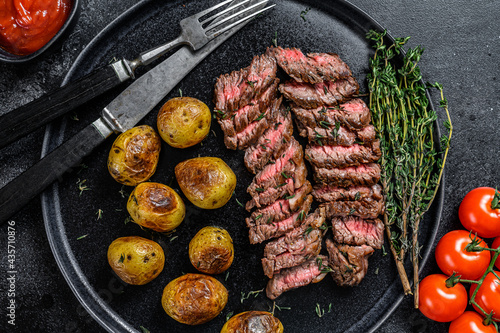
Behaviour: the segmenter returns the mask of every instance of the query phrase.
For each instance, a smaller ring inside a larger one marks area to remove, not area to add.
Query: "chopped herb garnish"
[[[253,81],[247,80],[246,82],[249,86],[250,84],[250,87],[254,88],[254,84],[258,81]]]
[[[321,120],[320,122],[320,126],[324,128],[328,128],[332,125],[331,124],[330,122]]]
[[[179,95],[182,99],[183,96],[182,91],[183,90],[179,89]]]
[[[84,234],[86,235],[83,235],[77,238],[77,240],[80,240],[88,236],[88,234]]]
[[[80,190],[79,195],[81,196],[83,192],[83,191],[90,190],[90,188],[87,188],[89,187],[83,184],[87,181],[86,179],[82,180],[78,179],[77,182],[79,192]]]
[[[361,195],[359,191],[357,192],[356,193],[354,199],[356,201],[358,201],[360,199]]]
[[[290,176],[289,176],[284,172],[282,170],[281,175],[286,179],[290,178]]]
[[[255,190],[258,192],[262,192],[265,190],[262,188],[256,188]]]
[[[292,195],[284,197],[286,198],[284,199],[288,199],[287,200],[294,198],[295,196],[295,194]]]
[[[243,301],[247,299],[251,296],[253,295],[255,299],[260,293],[264,291],[264,287],[263,289],[254,291],[251,291],[246,294],[243,292],[241,292],[241,295],[240,302],[243,303]]]
[[[264,118],[265,116],[265,112],[262,112],[256,120],[258,121]]]
[[[301,11],[300,16],[304,21],[305,23],[306,21],[305,15],[309,14],[307,13],[312,9],[310,8],[306,8],[305,10]]]
[[[140,326],[140,328],[142,332],[143,333],[150,333],[150,331],[146,328],[142,326]]]
[[[239,206],[244,207],[244,206],[235,196],[235,199]]]
[[[123,263],[125,258],[125,255],[122,253],[118,262],[119,263]]]
[[[279,46],[277,44],[277,31],[275,31],[275,36],[272,40],[272,43],[275,47]]]
[[[226,323],[233,315],[233,311],[230,311],[226,316]]]
[[[132,220],[131,216],[127,216],[129,217],[125,218],[124,223],[125,225],[132,221]]]
[[[178,238],[177,234],[176,236],[170,237],[170,240],[169,241],[171,242]]]
[[[340,123],[338,122],[336,122],[334,130],[331,132],[333,137],[336,138],[338,137],[338,132],[340,128]]]
[[[255,219],[256,220],[260,219],[263,215],[264,214],[260,214],[256,216]]]
[[[323,86],[324,94],[327,95],[328,93],[328,89],[326,85]]]
[[[226,271],[225,278],[224,280],[227,281],[230,273],[229,271]]]
[[[103,210],[102,209],[98,209],[97,213],[96,211],[97,219],[97,220],[102,219]]]

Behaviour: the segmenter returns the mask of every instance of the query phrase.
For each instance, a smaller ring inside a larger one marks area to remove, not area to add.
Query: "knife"
[[[76,165],[95,148],[114,132],[123,132],[132,128],[162,100],[180,81],[210,53],[246,24],[246,22],[232,28],[208,43],[201,50],[193,51],[187,46],[183,46],[171,56],[139,78],[128,87],[116,98],[102,110],[101,117],[83,129],[71,138],[55,149],[30,168],[6,185],[0,189],[0,224],[5,223],[10,217],[51,184],[58,179],[68,170]]]

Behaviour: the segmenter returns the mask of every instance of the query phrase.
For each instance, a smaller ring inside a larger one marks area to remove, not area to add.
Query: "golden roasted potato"
[[[201,208],[208,209],[213,209],[220,208],[228,202],[232,195],[236,186],[236,176],[229,166],[221,159],[216,157],[198,157],[181,162],[175,168],[175,173],[179,186],[186,197],[195,205]]]
[[[134,285],[142,285],[151,281],[159,275],[163,270],[165,258],[163,249],[159,244],[151,240],[136,236],[122,237],[115,240],[110,244],[107,254],[109,264],[115,272],[124,282]]]
[[[284,329],[282,324],[278,318],[274,317],[271,313],[263,311],[246,311],[238,314],[232,317],[226,322],[220,333],[283,333]]]
[[[202,324],[211,320],[217,316],[223,309],[227,303],[228,297],[227,289],[217,280],[211,276],[200,274],[191,274],[189,273],[172,280],[164,289],[161,301],[164,309],[167,314],[178,322],[190,325],[195,325]]]
[[[171,146],[177,148],[184,148],[192,146],[202,141],[209,134],[211,123],[211,112],[206,104],[197,99],[189,97],[178,97],[169,100],[163,105],[158,114],[157,119],[157,125],[161,138]]]
[[[149,179],[154,173],[156,169],[159,157],[161,146],[161,139],[151,126],[145,125],[141,125],[133,128],[119,135],[114,142],[109,153],[108,160],[108,169],[113,178],[120,183],[125,185],[134,186]]]
[[[166,232],[174,229],[181,224],[185,216],[185,206],[183,201],[179,195],[173,189],[166,185],[153,182],[146,182],[138,184],[130,195],[127,204],[127,209],[133,220],[138,224],[144,227],[160,232]]]
[[[234,248],[232,239],[226,230],[218,227],[208,226],[198,231],[198,232],[191,240],[189,244],[189,257],[191,262],[196,269],[207,274],[220,274],[230,267],[234,258]]]

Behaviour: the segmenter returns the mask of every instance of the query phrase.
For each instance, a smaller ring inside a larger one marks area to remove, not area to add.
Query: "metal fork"
[[[245,0],[232,5],[225,9],[209,17],[208,15],[221,7],[235,0],[227,0],[203,11],[186,18],[180,21],[181,33],[177,38],[163,45],[159,46],[140,54],[138,58],[129,62],[130,69],[134,71],[137,66],[148,64],[160,57],[173,48],[181,44],[188,44],[193,50],[197,50],[214,38],[235,26],[247,21],[268,10],[275,6],[275,3],[262,9],[268,2],[268,0],[264,0],[251,4],[256,0]]]
[[[134,77],[134,72],[137,67],[149,64],[180,44],[187,44],[195,51],[201,48],[210,41],[234,27],[247,22],[258,15],[270,9],[275,5],[265,7],[269,0],[226,0],[201,12],[184,19],[180,22],[181,30],[180,36],[172,41],[145,52],[132,61],[125,59],[118,60],[60,88],[12,111],[0,117],[0,148],[5,146],[83,104],[105,92]],[[211,13],[232,2],[228,8]],[[80,57],[75,61],[79,62]]]

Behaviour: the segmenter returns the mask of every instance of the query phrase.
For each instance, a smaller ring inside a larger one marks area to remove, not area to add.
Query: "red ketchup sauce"
[[[0,0],[0,47],[13,54],[20,55],[28,55],[42,48],[56,34],[66,21],[71,10],[72,0]]]

